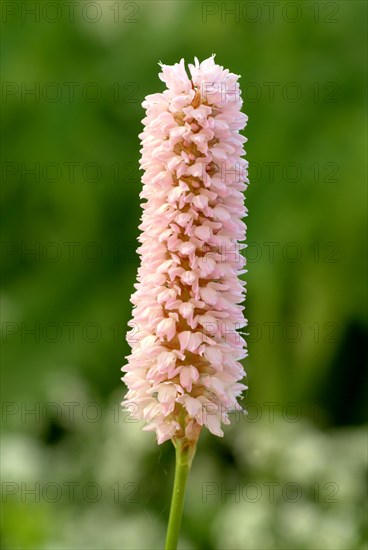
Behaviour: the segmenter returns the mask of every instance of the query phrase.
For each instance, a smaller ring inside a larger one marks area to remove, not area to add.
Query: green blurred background
[[[140,213],[139,134],[144,113],[140,104],[146,95],[164,89],[158,78],[158,60],[171,65],[184,57],[187,62],[217,53],[216,62],[239,74],[249,122],[246,132],[251,184],[246,197],[248,209],[248,280],[249,357],[246,361],[249,390],[244,402],[250,416],[235,419],[222,440],[203,433],[190,480],[180,548],[191,549],[366,549],[365,519],[366,433],[364,339],[367,326],[365,287],[365,81],[367,4],[363,1],[319,2],[213,2],[169,1],[32,2],[2,1],[3,131],[2,176],[2,345],[3,353],[2,496],[2,548],[94,548],[149,549],[162,547],[170,500],[174,458],[171,443],[157,447],[153,434],[143,433],[137,424],[128,422],[119,405],[125,390],[120,380],[120,368],[128,351],[125,335],[138,262],[135,251]]]

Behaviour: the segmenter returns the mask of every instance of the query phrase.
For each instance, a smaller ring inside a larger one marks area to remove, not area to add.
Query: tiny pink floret
[[[143,131],[140,135],[142,145],[140,166],[144,171],[140,198],[144,199],[139,252],[141,263],[138,272],[136,290],[131,299],[134,307],[127,340],[133,351],[127,358],[128,364],[121,369],[125,372],[123,379],[129,390],[123,403],[133,417],[146,422],[145,430],[155,430],[158,443],[180,436],[195,440],[204,425],[215,435],[222,436],[221,424],[229,424],[229,412],[241,409],[238,400],[246,386],[240,383],[246,374],[240,362],[246,355],[246,343],[238,330],[246,325],[244,314],[245,283],[239,278],[244,272],[245,259],[241,252],[246,233],[244,195],[247,185],[247,161],[243,160],[245,138],[238,132],[246,126],[247,118],[241,111],[242,102],[239,91],[238,76],[216,64],[213,57],[189,66],[189,78],[183,60],[173,66],[161,65],[160,79],[168,86],[165,92],[148,95],[142,105],[146,110]]]

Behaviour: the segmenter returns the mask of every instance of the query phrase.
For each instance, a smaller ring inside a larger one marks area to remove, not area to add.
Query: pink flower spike
[[[213,435],[223,436],[222,424],[229,424],[229,411],[241,409],[238,400],[245,387],[241,382],[245,375],[240,359],[246,356],[246,345],[238,330],[246,325],[244,315],[245,283],[239,278],[244,272],[245,258],[241,255],[246,229],[243,219],[246,215],[243,195],[248,183],[247,172],[248,163],[243,159],[245,138],[238,133],[246,126],[247,118],[241,111],[242,103],[239,91],[238,76],[218,65],[212,56],[201,63],[197,60],[187,70],[183,59],[172,66],[161,64],[160,78],[166,87],[165,91],[147,96],[143,103],[146,113],[141,139],[142,199],[142,216],[139,253],[141,261],[134,293],[130,299],[134,307],[129,341],[132,351],[123,370],[128,391],[123,405],[134,412],[134,417],[146,422],[145,431],[155,431],[159,445],[166,440],[196,442],[202,427],[206,427]]]

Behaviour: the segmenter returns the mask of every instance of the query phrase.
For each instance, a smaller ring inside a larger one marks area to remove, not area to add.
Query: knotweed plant
[[[187,477],[202,428],[206,428],[214,435],[223,436],[222,425],[229,424],[229,412],[241,409],[238,399],[246,387],[241,382],[245,374],[240,360],[246,356],[246,344],[239,331],[244,325],[244,283],[239,276],[244,273],[245,260],[241,253],[246,232],[244,197],[247,181],[247,162],[243,159],[245,138],[238,132],[246,126],[247,116],[241,112],[242,103],[239,91],[238,76],[216,64],[213,56],[201,63],[196,59],[187,74],[183,59],[173,66],[161,65],[160,79],[167,85],[163,92],[147,96],[142,106],[146,109],[143,131],[140,135],[142,145],[140,166],[143,170],[142,217],[139,252],[141,260],[134,292],[131,299],[134,306],[128,341],[132,348],[123,379],[129,390],[123,404],[135,418],[145,421],[144,430],[154,431],[159,444],[171,439],[176,449],[176,469],[166,548],[172,550],[177,547]]]

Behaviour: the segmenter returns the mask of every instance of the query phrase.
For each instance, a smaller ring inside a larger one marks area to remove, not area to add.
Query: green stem
[[[165,550],[176,550],[179,538],[180,529],[187,481],[196,448],[196,444],[189,446],[179,441],[174,444],[176,448],[176,460],[174,485],[171,503],[170,513],[166,539]]]

